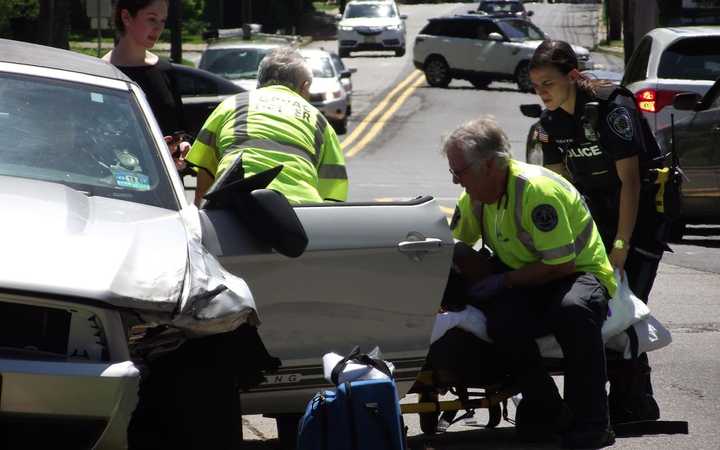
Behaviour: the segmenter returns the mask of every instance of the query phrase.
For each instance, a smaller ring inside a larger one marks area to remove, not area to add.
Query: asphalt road
[[[382,103],[395,87],[413,76],[412,43],[416,34],[429,17],[468,9],[470,4],[441,4],[437,5],[401,5],[403,13],[408,14],[408,53],[401,59],[382,52],[362,54],[346,59],[346,65],[359,69],[353,78],[355,88],[349,133],[341,137],[345,141],[353,137],[347,148],[352,201],[385,201],[427,194],[435,196],[446,212],[451,210],[461,190],[452,184],[446,163],[439,152],[442,135],[466,120],[485,114],[493,114],[509,135],[515,157],[524,161],[525,137],[532,120],[519,115],[518,104],[538,102],[534,95],[520,93],[514,84],[494,82],[487,89],[477,90],[465,81],[453,81],[447,89],[431,88],[417,75],[389,100]],[[691,227],[689,236],[663,259],[650,304],[654,315],[673,332],[674,344],[651,355],[655,392],[662,411],[663,427],[673,421],[688,421],[690,434],[643,434],[618,438],[615,448],[694,449],[720,449],[720,302],[716,293],[720,290],[720,248],[719,228],[711,226]],[[446,434],[427,440],[421,437],[416,417],[407,415],[412,447],[454,450],[468,450],[480,447],[502,449],[553,448],[553,445],[531,446],[516,440],[511,424],[503,423],[497,430],[485,430],[476,425],[458,423]],[[597,43],[597,25],[600,21],[596,5],[544,4],[531,3],[526,6],[537,13],[532,19],[551,36],[589,47]],[[276,447],[274,421],[257,416],[245,416],[245,437],[251,441],[249,448],[268,449]],[[611,70],[622,70],[622,63],[617,57],[594,53],[593,58],[598,65]],[[336,49],[336,42],[314,42],[313,46]],[[486,419],[485,411],[478,411],[479,422]],[[372,116],[378,103],[382,107]]]

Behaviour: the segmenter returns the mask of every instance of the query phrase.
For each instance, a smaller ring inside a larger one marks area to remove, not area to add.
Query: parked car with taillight
[[[622,84],[635,94],[637,103],[655,133],[669,126],[671,114],[676,121],[690,116],[688,111],[679,111],[672,106],[675,93],[692,92],[703,95],[709,90],[715,80],[720,74],[720,26],[688,26],[686,27],[657,28],[647,33],[642,39],[633,53],[626,68]]]

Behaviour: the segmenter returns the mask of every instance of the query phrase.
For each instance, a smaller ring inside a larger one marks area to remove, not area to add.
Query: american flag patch
[[[544,143],[549,143],[549,136],[542,126],[538,124],[536,130],[537,139],[541,142]]]

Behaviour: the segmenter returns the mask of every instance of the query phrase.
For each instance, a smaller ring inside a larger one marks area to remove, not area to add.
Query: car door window
[[[193,96],[213,96],[218,95],[218,88],[212,81],[204,78],[179,71],[175,71],[174,75],[177,87],[182,97]]]
[[[668,79],[705,80],[715,80],[720,72],[720,37],[699,37],[695,38],[687,38],[675,43],[667,48],[662,54],[658,71],[658,77]]]
[[[492,23],[479,23],[476,28],[476,38],[480,40],[488,40],[490,32],[500,32]]]
[[[625,77],[622,84],[624,85],[647,79],[647,71],[652,44],[652,38],[647,36],[643,39],[642,39],[628,64]]]
[[[454,25],[447,30],[446,35],[450,37],[469,39],[474,39],[477,35],[477,31],[476,27],[477,23],[473,21],[463,20],[461,21],[456,21]]]

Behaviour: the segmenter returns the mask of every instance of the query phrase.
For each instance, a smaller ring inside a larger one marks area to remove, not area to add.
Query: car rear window
[[[509,12],[513,13],[517,12],[521,12],[523,8],[521,4],[515,2],[499,1],[487,1],[485,2],[481,2],[477,10],[481,11],[486,12],[490,14],[496,13]]]
[[[720,76],[720,37],[700,37],[698,38],[687,38],[673,44],[664,51],[661,57],[657,78],[697,80],[714,80]]]

